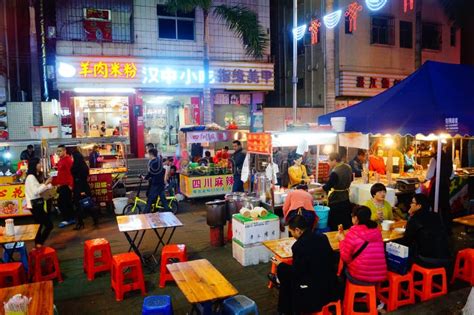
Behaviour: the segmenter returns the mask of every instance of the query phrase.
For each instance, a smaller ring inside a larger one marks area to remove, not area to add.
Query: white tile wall
[[[134,44],[110,43],[75,42],[69,41],[57,41],[57,55],[93,55],[151,57],[163,57],[202,58],[203,48],[203,16],[201,11],[197,9],[195,28],[196,35],[194,41],[172,40],[158,40],[158,21],[156,13],[156,4],[165,2],[162,0],[134,0]],[[253,58],[246,55],[245,50],[240,40],[228,29],[223,21],[218,21],[211,14],[210,25],[210,59],[227,60],[252,60]],[[264,29],[269,31],[270,23],[269,0],[214,0],[215,5],[225,4],[230,5],[244,5],[251,9],[258,14],[260,22]],[[270,51],[269,46],[265,54],[269,57]]]
[[[31,102],[9,102],[7,105],[8,129],[10,138],[12,140],[31,139],[29,127],[33,126],[33,111]],[[60,117],[53,114],[53,110],[52,103],[48,102],[42,102],[43,124],[45,126],[58,126],[60,129]]]

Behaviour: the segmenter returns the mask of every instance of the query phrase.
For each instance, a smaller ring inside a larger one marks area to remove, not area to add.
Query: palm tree
[[[267,35],[263,27],[259,23],[257,14],[251,10],[241,5],[230,6],[226,5],[214,5],[212,0],[167,0],[167,4],[169,12],[176,12],[177,10],[185,12],[190,12],[197,8],[202,10],[203,14],[204,33],[203,36],[204,50],[203,48],[204,84],[203,92],[204,100],[204,123],[208,123],[212,121],[212,111],[210,99],[209,74],[209,16],[212,15],[219,20],[224,21],[229,29],[233,31],[242,42],[245,48],[247,55],[257,58],[261,58],[268,44],[268,40]]]

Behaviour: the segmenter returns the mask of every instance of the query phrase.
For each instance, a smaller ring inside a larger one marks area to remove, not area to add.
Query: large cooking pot
[[[214,200],[216,201],[206,202],[207,210],[207,224],[212,227],[221,226],[225,225],[226,223],[226,213],[227,215],[226,206],[226,201],[224,200]]]
[[[244,199],[244,206],[250,209],[260,206],[260,199],[256,197],[248,197]]]
[[[240,209],[244,206],[244,198],[239,194],[229,194],[225,196],[225,197],[227,204],[227,208],[226,206],[227,212],[226,214],[227,220],[231,220],[233,214],[239,213]]]

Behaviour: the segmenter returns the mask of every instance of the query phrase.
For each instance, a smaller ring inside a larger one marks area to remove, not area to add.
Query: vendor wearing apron
[[[315,189],[320,192],[324,191],[328,193],[328,205],[330,208],[328,225],[332,231],[338,230],[338,225],[342,224],[345,230],[347,229],[352,225],[351,212],[352,207],[349,198],[349,188],[353,178],[351,167],[347,164],[343,163],[339,153],[331,153],[329,156],[329,163],[332,169],[329,180],[323,187]]]

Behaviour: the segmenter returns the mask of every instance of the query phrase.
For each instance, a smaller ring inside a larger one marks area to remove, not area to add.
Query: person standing
[[[84,158],[79,151],[75,151],[72,155],[73,159],[73,164],[71,170],[72,175],[74,180],[73,192],[73,196],[74,204],[76,208],[76,213],[77,221],[76,225],[74,229],[77,230],[84,228],[85,211],[92,210],[91,213],[94,222],[94,226],[98,224],[98,217],[96,212],[92,209],[84,209],[81,205],[80,200],[87,197],[91,197],[92,195],[89,184],[88,185],[89,168],[85,162]]]
[[[35,239],[35,246],[38,248],[42,246],[48,237],[53,228],[53,224],[48,214],[45,209],[45,200],[39,195],[52,187],[51,183],[53,178],[49,178],[42,184],[43,175],[42,177],[42,167],[39,158],[33,158],[29,160],[27,175],[25,182],[25,195],[27,204],[27,208],[31,210],[35,222],[41,225]]]
[[[308,185],[298,185],[295,190],[289,192],[283,206],[283,215],[285,222],[289,222],[294,216],[298,215],[302,215],[307,221],[312,231],[315,228],[318,218],[314,209],[314,202],[313,197],[308,191]]]
[[[328,198],[328,205],[330,208],[328,224],[332,231],[338,230],[338,224],[342,224],[345,230],[352,225],[351,212],[352,205],[349,200],[349,190],[352,180],[352,168],[347,164],[343,163],[339,153],[331,153],[329,156],[329,164],[332,170],[330,174],[329,181],[324,186],[315,189],[316,192],[324,192],[329,193]]]
[[[30,144],[31,145],[28,145],[26,150],[22,151],[20,155],[20,160],[24,161],[28,161],[33,158],[35,157],[34,146]]]
[[[234,153],[231,158],[233,163],[234,170],[233,173],[233,177],[234,181],[233,183],[232,192],[244,192],[244,188],[243,183],[241,179],[242,169],[245,159],[246,155],[243,150],[241,142],[237,140],[235,140],[234,142],[233,140],[233,145]]]
[[[283,155],[279,147],[273,147],[272,151],[273,151],[272,155],[273,161],[277,166],[279,171],[277,173],[277,184],[280,185],[281,185],[281,180],[283,169]]]
[[[218,151],[214,157],[214,163],[218,164],[221,160],[225,160],[229,159],[229,154],[228,152],[229,148],[228,146],[224,146],[221,150]]]
[[[92,151],[89,155],[89,167],[92,168],[96,168],[100,167],[100,162],[99,160],[100,156],[99,147],[98,145],[94,145]]]
[[[106,135],[106,130],[107,132],[106,126],[106,122],[104,121],[103,120],[100,124],[99,132],[100,136],[101,137],[107,136]]]
[[[144,213],[148,213],[152,211],[153,206],[156,202],[159,195],[162,204],[166,212],[170,211],[168,205],[166,201],[165,190],[165,174],[166,172],[163,166],[162,159],[158,157],[158,151],[153,148],[148,151],[149,156],[150,160],[148,163],[148,174],[143,178],[150,181],[148,197],[147,202],[147,206]]]
[[[289,183],[288,188],[289,188],[302,184],[308,184],[311,180],[307,173],[307,171],[305,165],[302,165],[303,158],[300,154],[294,160],[294,164],[288,169],[289,181]]]
[[[59,225],[60,228],[64,228],[65,226],[70,225],[75,223],[73,209],[72,194],[73,182],[73,178],[71,173],[71,169],[73,162],[71,157],[67,153],[65,145],[59,145],[57,149],[57,153],[59,157],[59,160],[56,166],[57,171],[57,175],[53,178],[52,183],[54,186],[58,186],[57,190],[58,194],[58,207],[63,217],[63,221]]]
[[[364,164],[366,163],[367,159],[366,151],[362,149],[358,149],[357,154],[349,163],[352,169],[352,171],[355,175],[355,177],[362,177],[363,167]]]
[[[334,251],[331,247],[326,235],[320,234],[312,233],[310,228],[306,220],[303,216],[298,215],[289,220],[289,229],[296,241],[291,248],[293,255],[293,264],[280,263],[276,258],[271,259],[277,266],[277,278],[272,274],[267,275],[270,280],[280,286],[278,302],[278,312],[286,314],[295,314],[319,312],[326,304],[339,299],[338,281],[336,276]]]

